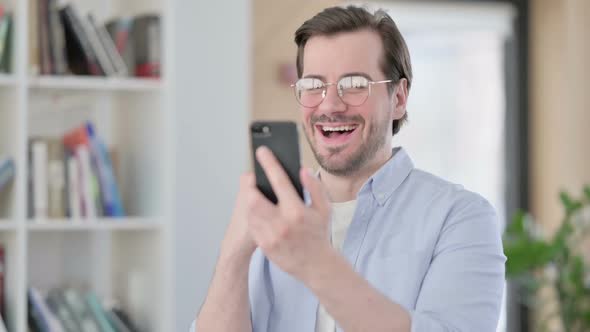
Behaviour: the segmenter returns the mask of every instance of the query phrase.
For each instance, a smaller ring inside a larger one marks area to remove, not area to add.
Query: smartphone
[[[257,187],[269,200],[275,204],[277,203],[277,198],[269,181],[263,169],[256,159],[255,152],[258,147],[265,146],[271,150],[280,163],[290,179],[293,186],[303,201],[303,188],[301,184],[299,175],[300,167],[300,157],[298,133],[296,123],[289,121],[257,121],[250,124],[250,131],[252,154]]]

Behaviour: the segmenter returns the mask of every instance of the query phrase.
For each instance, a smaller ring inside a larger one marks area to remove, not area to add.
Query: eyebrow
[[[372,77],[369,74],[361,72],[349,72],[342,75],[337,79],[339,80],[343,78],[343,77],[354,76],[362,76],[366,78],[371,81],[373,81]],[[324,82],[326,81],[326,78],[322,75],[308,74],[310,75],[305,75],[301,78],[313,78],[321,80]]]

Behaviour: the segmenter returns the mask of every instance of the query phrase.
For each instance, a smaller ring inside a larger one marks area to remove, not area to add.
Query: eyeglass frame
[[[368,92],[367,96],[362,103],[356,105],[352,105],[343,100],[341,92],[337,87],[337,94],[341,101],[346,105],[355,107],[363,105],[369,98],[371,94],[371,87],[375,84],[392,83],[396,81],[392,79],[376,81],[371,81],[366,75],[360,74],[350,74],[340,78],[337,82],[323,82],[320,78],[316,77],[303,77],[299,79],[294,83],[290,85],[294,92],[297,102],[302,106],[306,108],[311,108],[319,106],[325,99],[327,95],[327,91],[329,86],[336,85],[343,79],[347,77],[359,76],[367,79],[368,87]],[[322,99],[317,105],[311,106],[307,106],[302,104],[297,96],[297,82],[306,78],[316,79],[323,83]]]

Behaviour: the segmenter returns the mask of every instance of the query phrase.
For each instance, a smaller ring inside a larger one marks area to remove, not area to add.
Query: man
[[[327,8],[303,24],[296,32],[298,81],[294,86],[297,100],[301,106],[303,129],[320,167],[318,178],[302,169],[301,180],[311,199],[310,205],[303,203],[269,149],[261,148],[255,153],[278,196],[278,205],[273,205],[256,188],[252,173],[243,176],[233,216],[222,244],[220,255],[208,295],[195,322],[196,331],[372,331],[496,331],[504,285],[504,257],[497,217],[492,207],[481,197],[415,168],[405,150],[392,147],[391,135],[397,133],[406,117],[406,105],[412,78],[409,53],[402,37],[391,18],[381,10],[373,14],[359,7]]]

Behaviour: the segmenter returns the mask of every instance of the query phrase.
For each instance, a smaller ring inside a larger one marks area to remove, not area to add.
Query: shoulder
[[[441,205],[445,205],[453,209],[460,209],[464,207],[468,207],[482,209],[490,211],[494,211],[494,209],[487,199],[479,194],[466,189],[462,185],[454,183],[420,169],[413,169],[410,173],[404,184],[404,190],[429,201]]]
[[[474,250],[491,250],[500,257],[502,252],[501,236],[502,228],[502,223],[495,209],[488,200],[479,194],[466,189],[462,186],[448,181],[424,171],[416,169],[411,172],[407,182],[409,190],[422,197],[422,212],[418,215],[425,217],[417,220],[420,229],[427,229],[431,231],[431,239],[436,239],[435,254],[446,251],[450,252],[460,248]]]
[[[466,189],[461,185],[451,182],[419,169],[413,169],[401,187],[399,194],[403,197],[404,207],[413,209],[414,222],[430,229],[436,234],[440,234],[457,227],[464,228],[471,228],[470,232],[486,230],[491,231],[495,234],[500,232],[501,224],[496,211],[489,201],[477,193]]]

